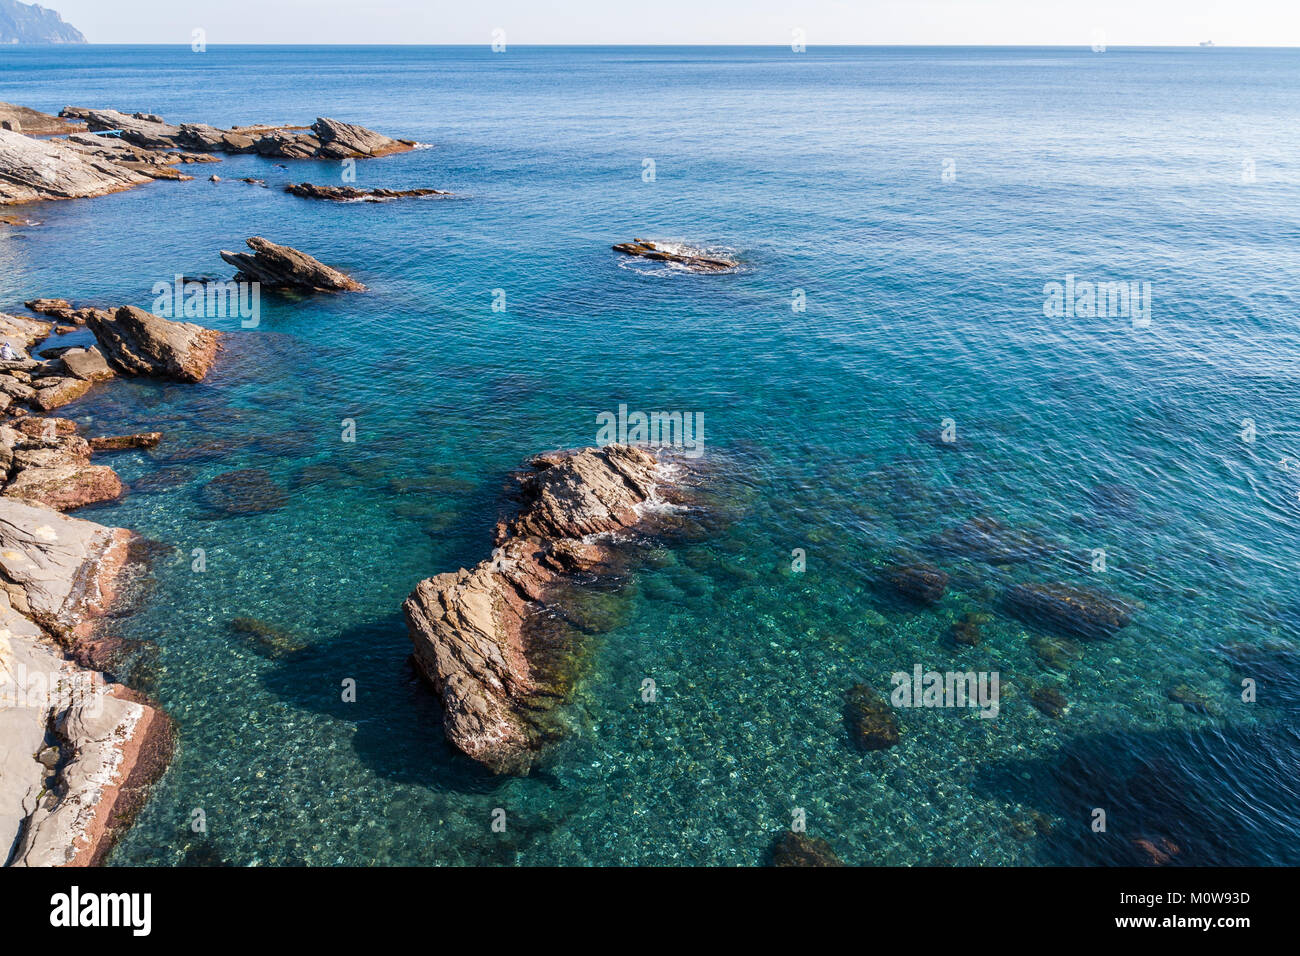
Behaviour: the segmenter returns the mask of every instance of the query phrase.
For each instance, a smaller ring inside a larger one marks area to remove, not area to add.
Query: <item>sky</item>
[[[190,43],[194,30],[204,29],[208,43],[371,43],[492,44],[494,30],[502,30],[508,44],[790,44],[795,30],[802,30],[808,46],[847,44],[1009,44],[1089,46],[1099,34],[1107,45],[1191,45],[1210,39],[1220,46],[1300,46],[1300,0],[788,0],[402,0],[42,0],[96,43]]]

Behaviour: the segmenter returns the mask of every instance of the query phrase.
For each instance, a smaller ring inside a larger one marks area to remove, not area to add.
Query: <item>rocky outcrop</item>
[[[412,150],[416,144],[412,141],[396,140],[360,126],[326,118],[318,118],[311,128],[311,133],[294,133],[286,130],[276,131],[259,139],[254,148],[259,155],[270,157],[320,159],[371,158]]]
[[[194,324],[169,320],[135,307],[128,306],[119,309],[108,319],[105,313],[95,312],[87,316],[87,324],[95,336],[103,356],[112,368],[125,375],[157,377],[185,382],[200,382],[210,369],[220,348],[220,333]]]
[[[362,291],[366,288],[346,275],[291,247],[276,244],[263,238],[254,236],[245,241],[252,250],[253,254],[220,251],[221,258],[239,269],[236,280],[255,281],[272,288],[327,292]]]
[[[162,772],[172,748],[168,720],[144,699],[69,660],[91,636],[95,621],[112,606],[127,562],[131,533],[65,516],[29,503],[0,498],[0,703],[0,858],[12,865],[88,865],[101,861],[152,781]]]
[[[395,199],[431,196],[447,196],[452,194],[438,189],[422,188],[403,190],[393,190],[380,188],[364,189],[347,186],[322,186],[309,183],[295,184],[291,183],[285,187],[285,192],[302,198],[346,202],[382,202]]]
[[[124,489],[119,477],[110,467],[91,464],[92,449],[88,443],[76,433],[72,422],[63,419],[27,417],[21,420],[17,428],[0,425],[0,496],[40,504],[58,511],[66,511],[119,497]]]
[[[39,298],[26,301],[25,307],[31,311],[63,322],[83,326],[92,315],[100,317],[105,320],[111,319],[112,311],[90,307],[76,308],[66,300],[58,298]]]
[[[1017,584],[1007,592],[1007,601],[1013,611],[1026,621],[1087,638],[1102,638],[1112,636],[1130,623],[1134,607],[1126,601],[1096,590],[1060,583]]]
[[[59,115],[84,120],[91,131],[120,131],[121,138],[133,145],[152,150],[190,150],[198,152],[251,153],[278,158],[334,160],[377,157],[414,149],[415,142],[393,139],[363,127],[327,118],[318,118],[310,128],[282,126],[259,126],[222,129],[205,124],[189,123],[175,125],[164,122],[158,115],[142,113],[127,114],[116,110],[66,107]]]
[[[0,129],[23,133],[29,136],[61,135],[76,132],[85,129],[84,124],[70,122],[58,117],[15,104],[0,102]]]
[[[442,698],[445,735],[456,748],[498,773],[526,773],[544,744],[562,732],[554,712],[570,693],[577,639],[562,624],[573,619],[581,598],[578,582],[591,583],[614,572],[618,559],[611,533],[655,530],[647,508],[665,479],[655,456],[635,447],[613,445],[538,456],[520,482],[521,506],[516,515],[497,524],[494,554],[470,570],[445,573],[422,581],[403,605],[417,668]]]
[[[151,177],[91,153],[82,152],[70,144],[60,141],[34,139],[20,133],[0,129],[0,205],[99,196],[127,189],[150,181]]]
[[[616,244],[611,248],[621,253],[650,260],[669,262],[692,272],[709,274],[726,272],[735,269],[739,264],[736,260],[697,254],[683,247],[664,245],[645,239],[635,239],[631,242]]]
[[[73,26],[65,22],[57,12],[37,4],[29,4],[14,0],[0,0],[0,44],[83,44],[87,42],[85,36]]]
[[[89,444],[92,451],[116,451],[132,449],[147,449],[156,447],[162,439],[162,432],[148,432],[127,435],[94,437],[89,440]]]

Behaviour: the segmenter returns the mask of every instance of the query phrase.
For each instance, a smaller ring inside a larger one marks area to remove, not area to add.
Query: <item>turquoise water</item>
[[[113,622],[132,647],[121,673],[159,699],[180,727],[176,760],[110,861],[119,864],[754,864],[801,807],[810,830],[855,864],[1045,864],[1130,861],[1133,838],[1168,836],[1187,862],[1299,863],[1295,703],[1300,616],[1293,585],[1300,509],[1297,289],[1300,278],[1300,54],[1292,51],[968,49],[730,49],[210,48],[97,47],[0,50],[0,98],[44,109],[102,105],[221,125],[339,117],[433,147],[357,165],[357,186],[450,188],[456,198],[376,205],[311,203],[280,192],[287,181],[340,182],[339,165],[231,156],[187,183],[161,182],[100,199],[39,206],[41,225],[3,233],[0,305],[42,295],[149,307],[152,285],[177,273],[227,275],[217,253],[257,234],[301,248],[363,280],[370,292],[334,298],[264,298],[259,329],[213,319],[232,334],[225,361],[200,386],[113,383],[64,410],[93,433],[161,428],[162,447],[113,459],[132,493],[83,516],[132,528],[166,546],[136,614]],[[594,442],[597,414],[619,407],[703,413],[711,490],[724,520],[709,538],[653,553],[592,648],[590,671],[568,716],[573,730],[543,771],[519,780],[494,780],[446,746],[435,699],[414,675],[399,604],[420,578],[482,559],[510,472],[535,451]],[[844,729],[846,690],[914,667],[1000,672],[1005,689],[997,720],[951,710],[902,710],[898,747],[862,754]],[[1045,579],[1097,586],[1138,605],[1128,629],[1043,658],[1045,632],[1007,613],[1006,586]],[[1152,283],[1152,320],[1044,316],[1044,285],[1068,276]],[[982,515],[1048,542],[1036,560],[1002,566],[934,549],[935,536]],[[608,245],[637,236],[682,240],[739,256],[736,274],[700,277],[620,262]],[[279,511],[228,519],[204,507],[201,485],[233,468],[263,468],[289,495]],[[900,555],[918,555],[952,574],[948,595],[932,609],[899,600],[884,573]],[[255,617],[291,632],[299,648],[275,652],[229,629],[235,617]],[[948,633],[966,612],[990,614],[979,647],[958,649]],[[1055,721],[1029,703],[1039,686],[1058,686],[1071,706]],[[1169,700],[1181,684],[1210,703],[1208,716]],[[1241,678],[1255,676],[1261,700],[1240,702]],[[1109,809],[1108,834],[1089,831],[1097,807]],[[1089,570],[1094,548],[1106,550],[1107,571]],[[190,831],[193,810],[205,811],[207,834]],[[805,549],[807,571],[791,572],[792,550]],[[356,421],[356,443],[341,442],[343,419]]]

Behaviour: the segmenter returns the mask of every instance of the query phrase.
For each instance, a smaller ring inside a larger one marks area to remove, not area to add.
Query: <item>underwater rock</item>
[[[1103,592],[1057,582],[1049,583],[1016,585],[1007,592],[1007,600],[1011,608],[1027,622],[1051,626],[1068,633],[1088,638],[1110,637],[1130,623],[1134,608],[1131,604]]]
[[[1210,696],[1186,684],[1179,684],[1167,690],[1166,695],[1170,701],[1180,704],[1189,711],[1206,716],[1217,716],[1219,710]]]
[[[898,743],[900,737],[896,716],[886,700],[872,688],[864,684],[857,684],[848,691],[845,716],[851,738],[860,749],[870,751],[890,748]]]
[[[1042,662],[1051,669],[1059,671],[1067,671],[1071,663],[1082,657],[1082,650],[1070,640],[1058,637],[1038,636],[1031,641],[1031,647]]]
[[[661,248],[654,242],[642,239],[635,239],[631,242],[621,243],[611,246],[614,250],[627,255],[651,260],[670,262],[683,267],[690,271],[705,274],[711,274],[729,271],[737,267],[739,262],[730,259],[700,256],[686,253],[674,252]]]
[[[288,493],[275,482],[266,470],[255,468],[246,468],[223,473],[205,484],[201,490],[202,499],[209,507],[233,516],[267,513],[284,507],[288,502]]]
[[[205,377],[212,365],[220,348],[220,333],[191,323],[173,321],[128,305],[117,310],[109,320],[101,313],[87,315],[87,324],[96,337],[104,357],[112,367],[123,374],[156,377],[186,382],[199,382]]]
[[[261,655],[274,659],[280,659],[300,652],[309,646],[307,641],[290,631],[251,617],[237,617],[228,622],[232,631],[248,639],[249,645]]]
[[[579,618],[583,590],[617,573],[618,553],[609,532],[645,531],[653,522],[639,507],[651,500],[665,479],[653,454],[630,446],[615,445],[539,455],[520,479],[521,506],[517,514],[497,524],[494,553],[471,570],[444,573],[420,582],[403,606],[417,668],[443,700],[445,735],[455,747],[497,773],[527,773],[544,744],[560,733],[553,710],[569,697],[580,649],[568,617]]]
[[[1060,720],[1068,706],[1068,701],[1059,689],[1050,685],[1040,685],[1031,689],[1029,695],[1031,702],[1035,708],[1048,717]]]
[[[933,604],[938,602],[946,592],[949,578],[947,574],[934,566],[923,564],[896,565],[889,574],[889,581],[900,594],[918,603],[925,604]]]
[[[1157,837],[1153,838],[1139,837],[1131,841],[1133,847],[1140,852],[1149,865],[1158,866],[1170,864],[1182,852],[1180,847],[1167,837]]]
[[[1022,530],[1007,527],[992,517],[976,517],[944,532],[936,538],[934,544],[940,551],[977,559],[992,564],[1022,563],[1045,557],[1055,550],[1051,543]]]
[[[954,643],[960,646],[973,647],[979,645],[982,637],[981,632],[982,626],[992,621],[992,616],[988,614],[975,612],[966,612],[953,626],[951,634]]]
[[[236,281],[257,281],[270,288],[326,292],[364,291],[365,286],[301,251],[254,236],[245,241],[254,254],[220,251],[221,258],[240,270],[235,277]]]
[[[348,186],[323,186],[306,183],[297,184],[291,183],[285,187],[284,191],[298,197],[318,200],[380,202],[396,199],[429,196],[448,196],[450,192],[429,188],[421,188],[402,190],[393,190],[380,188],[364,189]]]
[[[845,865],[840,859],[826,840],[791,831],[786,831],[776,838],[769,849],[770,865],[777,867],[839,867]]]

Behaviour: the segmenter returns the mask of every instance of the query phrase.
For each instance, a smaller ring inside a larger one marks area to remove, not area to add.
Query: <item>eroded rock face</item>
[[[87,325],[94,334],[105,359],[115,369],[123,374],[156,377],[185,382],[196,382],[203,379],[213,364],[220,347],[220,333],[194,324],[169,320],[132,306],[117,309],[110,320],[100,312],[87,316]]]
[[[472,569],[442,574],[422,581],[403,605],[417,667],[443,699],[445,733],[452,745],[497,773],[526,773],[544,744],[561,732],[552,711],[568,696],[566,665],[577,652],[570,632],[556,625],[575,600],[574,585],[609,572],[615,559],[609,543],[591,536],[644,527],[644,505],[653,499],[664,478],[654,455],[637,448],[616,445],[538,456],[521,480],[522,503],[518,515],[497,525],[495,553]]]
[[[303,198],[347,202],[382,202],[395,199],[431,196],[448,196],[449,192],[428,188],[421,188],[405,190],[376,189],[364,189],[348,186],[322,186],[309,183],[287,185],[284,192]]]
[[[246,240],[253,254],[220,251],[221,258],[240,269],[235,280],[255,281],[272,288],[284,288],[326,292],[363,291],[365,287],[344,274],[293,248],[277,244],[260,237],[252,237]]]
[[[689,271],[703,273],[717,273],[726,272],[736,268],[739,264],[736,260],[698,255],[687,252],[666,248],[655,242],[643,239],[635,239],[631,242],[615,244],[612,248],[621,253],[650,260],[668,262],[681,266]]]
[[[1022,618],[1031,623],[1049,626],[1057,630],[1087,638],[1099,638],[1110,637],[1130,623],[1134,607],[1126,601],[1100,591],[1061,583],[1019,584],[1007,591],[1007,600],[1012,609]]]
[[[117,164],[92,153],[84,153],[61,141],[34,139],[17,132],[0,129],[0,205],[52,200],[99,196],[127,189],[150,181],[151,177]]]

